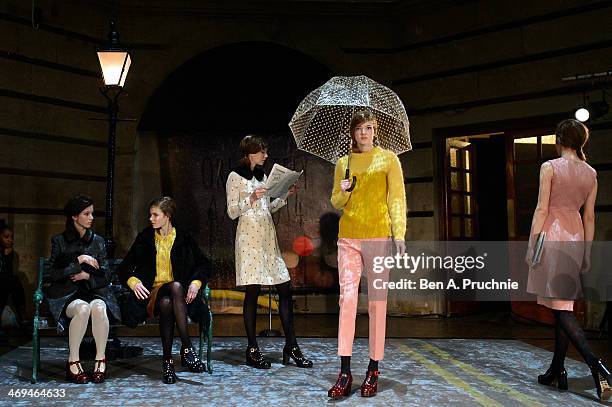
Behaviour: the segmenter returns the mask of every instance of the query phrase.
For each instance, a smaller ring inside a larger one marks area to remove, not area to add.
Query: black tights
[[[555,318],[555,349],[553,359],[551,363],[551,369],[557,371],[561,370],[564,366],[564,362],[569,342],[571,342],[589,366],[594,366],[597,362],[597,358],[592,351],[585,335],[574,315],[571,311],[553,310]]]
[[[275,285],[279,298],[279,311],[281,322],[285,334],[286,346],[293,346],[296,342],[293,318],[292,293],[291,281]],[[261,285],[247,285],[246,290],[243,308],[243,313],[245,328],[248,340],[248,347],[257,347],[256,330],[257,302],[261,289]]]
[[[183,347],[192,347],[191,341],[188,333],[187,320],[187,305],[185,301],[186,295],[182,285],[178,282],[174,281],[163,285],[158,291],[156,305],[156,309],[159,313],[159,326],[163,352],[163,359],[167,360],[172,358],[172,349],[174,334],[174,325],[176,324],[181,340]]]

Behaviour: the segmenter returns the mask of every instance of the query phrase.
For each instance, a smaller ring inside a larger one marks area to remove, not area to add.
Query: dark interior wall
[[[142,1],[37,1],[42,17],[37,31],[32,28],[30,2],[8,0],[0,4],[0,180],[0,215],[16,226],[17,250],[22,254],[24,278],[33,282],[37,256],[49,254],[49,236],[61,230],[63,220],[58,211],[67,197],[78,191],[89,193],[102,205],[104,193],[106,123],[88,119],[105,115],[105,104],[98,92],[99,76],[94,49],[105,41],[108,17],[117,16],[122,39],[132,45],[134,62],[126,87],[128,94],[121,101],[121,116],[140,119],[154,94],[170,75],[193,58],[226,45],[254,41],[280,45],[309,56],[336,74],[365,74],[394,88],[408,108],[415,150],[400,157],[407,177],[409,213],[407,239],[433,240],[437,233],[432,134],[438,128],[566,112],[582,99],[582,91],[597,88],[590,83],[562,83],[559,78],[573,74],[609,70],[612,46],[608,23],[612,18],[612,7],[603,1],[502,1],[314,2],[292,1],[253,4],[249,2]],[[144,220],[144,203],[162,187],[147,187],[160,181],[159,151],[135,124],[123,123],[119,129],[116,229],[120,253],[124,252]],[[599,178],[602,184],[609,180],[612,157],[609,118],[596,122],[587,154],[600,169]],[[611,188],[600,188],[597,236],[609,235],[612,218],[603,209],[612,205]],[[426,312],[444,313],[440,302],[432,301]],[[262,66],[261,58],[256,56],[240,66]],[[199,122],[201,112],[195,107],[189,117]],[[219,106],[210,100],[214,113]],[[257,116],[250,121],[264,124]]]
[[[294,239],[305,234],[304,226],[317,229],[322,207],[308,199],[314,197],[319,200],[328,194],[329,182],[309,182],[312,177],[331,178],[333,165],[298,151],[287,124],[300,101],[306,94],[326,81],[331,74],[328,68],[308,56],[286,47],[264,42],[244,42],[212,49],[193,58],[170,75],[156,91],[149,101],[140,121],[139,130],[158,133],[162,181],[162,193],[175,197],[180,210],[176,220],[178,224],[199,236],[206,253],[213,258],[216,266],[215,287],[233,288],[235,278],[233,257],[236,223],[227,217],[226,210],[225,182],[229,173],[241,158],[238,148],[240,140],[247,134],[258,134],[265,138],[269,146],[269,159],[265,167],[268,172],[275,162],[296,170],[306,170],[307,175],[300,181],[301,193],[276,215],[279,243],[283,251],[291,253]],[[333,271],[310,266],[308,272],[314,276],[305,279],[315,286],[321,272],[329,274]],[[316,235],[317,255],[320,261],[320,240]],[[324,278],[327,283],[334,279]]]

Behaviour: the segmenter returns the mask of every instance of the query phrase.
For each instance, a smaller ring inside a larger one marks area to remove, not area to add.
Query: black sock
[[[350,372],[350,361],[351,357],[349,356],[341,356],[341,373],[349,374]]]
[[[378,361],[376,361],[372,359],[371,358],[368,367],[368,371],[374,371],[378,370]]]

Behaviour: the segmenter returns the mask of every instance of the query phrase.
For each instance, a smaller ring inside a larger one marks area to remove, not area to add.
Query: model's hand
[[[138,300],[143,300],[148,298],[150,294],[149,290],[140,282],[135,285],[133,290]]]
[[[530,269],[533,265],[532,261],[533,259],[534,252],[535,246],[534,240],[530,240],[528,244],[528,246],[524,260],[527,265]]]
[[[199,288],[197,284],[191,283],[188,289],[188,291],[186,297],[186,303],[189,304],[194,300],[197,295]]]
[[[342,191],[346,192],[346,190],[350,188],[351,184],[351,180],[349,179],[343,179],[342,181],[341,179],[340,186]]]
[[[96,259],[92,256],[83,254],[83,255],[78,256],[77,261],[78,259],[79,264],[85,263],[97,269],[99,269],[99,265]]]
[[[70,279],[74,282],[82,280],[89,280],[90,276],[90,274],[86,272],[82,271],[81,272],[74,274],[70,275]]]
[[[581,268],[580,273],[584,273],[588,272],[591,268],[591,266],[590,255],[585,255],[583,259],[582,267]]]
[[[405,243],[403,240],[395,240],[396,254],[400,256],[403,256],[406,250]]]
[[[264,196],[264,195],[267,190],[266,188],[262,187],[257,189],[250,195],[250,203],[252,204],[257,200]]]

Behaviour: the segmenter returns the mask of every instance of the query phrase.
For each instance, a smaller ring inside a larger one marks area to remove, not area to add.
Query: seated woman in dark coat
[[[50,283],[47,292],[50,310],[58,325],[58,330],[63,331],[65,326],[69,323],[69,357],[66,367],[67,379],[76,383],[86,383],[91,379],[95,384],[105,381],[106,362],[105,353],[109,330],[109,313],[114,319],[120,320],[120,312],[116,299],[108,287],[111,279],[104,239],[96,234],[90,229],[93,221],[93,201],[89,197],[78,195],[68,201],[65,207],[66,222],[65,231],[52,237],[49,275]],[[79,349],[91,316],[92,332],[96,346],[95,369],[92,375],[85,373],[80,363]]]
[[[163,369],[162,378],[164,383],[171,384],[177,382],[172,357],[172,347],[175,322],[181,339],[181,362],[193,372],[203,372],[205,368],[204,363],[196,356],[188,332],[187,315],[194,321],[203,322],[208,311],[204,303],[198,300],[194,301],[201,287],[207,283],[210,266],[195,240],[187,233],[173,227],[172,223],[176,210],[175,201],[168,196],[153,200],[149,205],[151,226],[139,233],[135,241],[119,267],[119,275],[122,282],[131,288],[136,301],[127,302],[132,304],[129,310],[124,311],[124,320],[130,319],[129,326],[142,321],[148,317],[159,316],[159,327],[163,350]]]
[[[16,321],[20,326],[25,327],[24,319],[26,314],[25,309],[25,297],[24,288],[18,276],[19,272],[18,267],[19,262],[17,253],[14,249],[14,235],[13,230],[4,220],[0,220],[0,316],[10,297],[12,298],[12,303],[15,308],[16,314]]]

